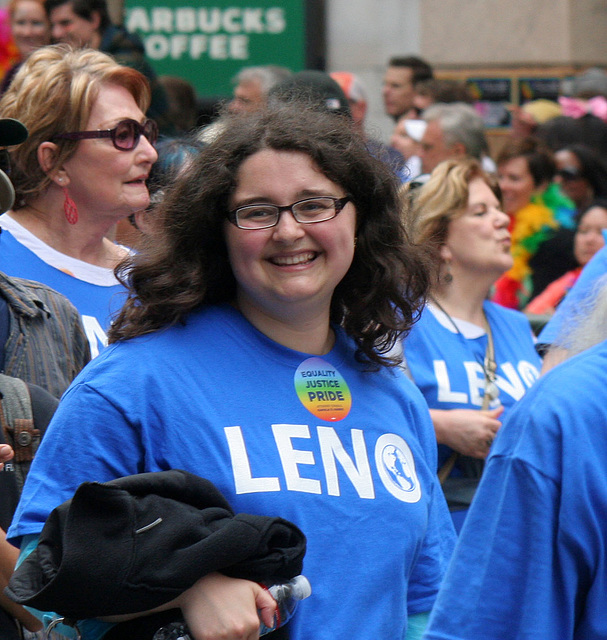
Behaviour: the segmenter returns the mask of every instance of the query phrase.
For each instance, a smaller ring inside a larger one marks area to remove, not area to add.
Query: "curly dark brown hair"
[[[117,269],[117,276],[131,290],[128,299],[109,332],[111,342],[146,334],[182,321],[189,312],[200,306],[233,301],[237,285],[230,265],[224,235],[224,228],[229,199],[236,187],[237,173],[244,160],[263,149],[295,151],[307,154],[328,178],[341,186],[351,197],[357,212],[357,244],[352,265],[333,293],[330,321],[341,326],[356,341],[358,360],[377,365],[394,365],[399,359],[386,355],[400,335],[406,333],[418,316],[424,301],[429,281],[425,252],[410,242],[401,219],[397,181],[389,168],[370,154],[348,119],[321,112],[303,103],[272,105],[261,113],[226,116],[222,124],[222,133],[204,150],[168,193],[159,210],[155,231],[138,254],[130,257]]]

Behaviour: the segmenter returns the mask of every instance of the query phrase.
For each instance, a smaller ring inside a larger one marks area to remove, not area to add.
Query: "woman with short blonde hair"
[[[25,197],[29,200],[45,190],[52,180],[37,161],[38,145],[65,131],[77,131],[85,127],[102,84],[113,84],[124,87],[133,97],[139,108],[145,113],[150,103],[149,86],[143,75],[133,69],[117,64],[110,56],[95,50],[71,50],[63,46],[47,47],[37,52],[35,58],[14,80],[10,90],[0,102],[0,111],[4,117],[18,118],[28,129],[29,135],[26,141],[11,151],[11,179],[16,191],[15,210],[25,205]],[[74,155],[79,141],[58,138],[55,142],[57,148],[52,165],[57,166]]]
[[[435,257],[434,280],[427,305],[404,344],[407,364],[430,409],[439,446],[439,472],[446,495],[451,504],[456,527],[460,526],[483,467],[483,462],[501,425],[502,415],[520,398],[539,375],[540,361],[535,352],[530,324],[522,313],[504,308],[487,300],[492,285],[512,264],[510,249],[509,218],[500,208],[499,191],[493,179],[484,172],[476,159],[446,161],[435,168],[428,182],[412,195],[413,201],[409,222],[415,241],[427,247]]]
[[[63,45],[40,48],[29,56],[0,102],[0,112],[4,117],[20,119],[29,131],[28,140],[10,150],[11,176],[16,195],[14,208],[0,217],[0,224],[5,232],[0,239],[0,268],[10,275],[41,281],[67,296],[81,312],[94,355],[107,344],[105,333],[111,315],[121,301],[115,294],[123,290],[112,271],[128,251],[107,238],[118,221],[147,207],[150,201],[146,181],[157,155],[153,146],[157,137],[157,124],[144,116],[151,98],[148,82],[139,71],[119,65],[108,55],[89,49],[75,50]]]

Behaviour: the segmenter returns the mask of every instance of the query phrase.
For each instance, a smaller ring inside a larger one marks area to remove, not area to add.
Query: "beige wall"
[[[603,0],[571,0],[571,23],[572,27],[571,42],[571,59],[572,63],[607,65],[607,3]]]
[[[420,54],[433,63],[438,75],[463,79],[471,77],[507,77],[515,81],[519,77],[568,77],[591,65],[607,66],[607,1],[598,0],[420,0]],[[491,149],[494,155],[503,143],[507,130],[493,129],[487,132]],[[513,99],[517,100],[516,81],[513,85]]]
[[[607,64],[607,4],[601,0],[420,0],[421,54],[438,66],[467,66],[555,64]]]
[[[385,115],[381,93],[382,81],[388,59],[395,55],[419,55],[420,47],[419,34],[419,0],[326,0],[327,24],[327,71],[349,71],[357,74],[365,85],[368,97],[367,129],[372,136],[386,140],[394,127],[392,119]]]
[[[393,126],[392,121],[384,115],[381,98],[381,81],[387,59],[394,54],[417,54],[427,59],[438,71],[491,76],[534,73],[541,75],[561,74],[568,75],[582,68],[593,65],[607,66],[607,0],[326,0],[327,14],[328,70],[349,70],[359,74],[369,89],[370,107],[367,119],[368,127],[381,138],[387,139]]]

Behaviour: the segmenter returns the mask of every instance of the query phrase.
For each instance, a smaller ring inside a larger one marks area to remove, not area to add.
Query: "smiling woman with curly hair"
[[[223,132],[182,172],[155,213],[159,217],[139,254],[131,256],[119,272],[131,292],[110,333],[111,345],[66,394],[48,436],[74,468],[49,482],[43,443],[11,535],[39,533],[45,513],[71,495],[79,482],[174,468],[185,469],[214,481],[237,511],[280,516],[294,522],[308,537],[305,571],[314,592],[288,626],[293,640],[318,638],[367,640],[369,627],[377,637],[402,640],[410,619],[421,622],[430,610],[453,545],[453,529],[436,478],[436,446],[427,406],[388,351],[417,317],[429,281],[425,252],[409,241],[401,219],[397,183],[389,168],[371,156],[348,120],[295,101],[259,113],[228,116]],[[190,586],[170,606],[182,608],[193,638],[257,637],[259,609],[270,614],[275,606],[256,583],[211,573]],[[359,618],[360,602],[374,598],[362,627]],[[85,419],[88,428],[76,439],[73,430]]]

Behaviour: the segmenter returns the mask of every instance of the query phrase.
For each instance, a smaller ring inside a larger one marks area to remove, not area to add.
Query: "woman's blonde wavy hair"
[[[436,268],[440,270],[440,247],[447,240],[449,223],[463,215],[467,208],[470,182],[477,178],[482,179],[501,201],[501,195],[497,181],[483,170],[478,160],[471,158],[460,160],[450,160],[442,162],[434,169],[429,180],[422,186],[408,194],[409,205],[406,211],[406,222],[415,243],[426,247],[432,254]]]

